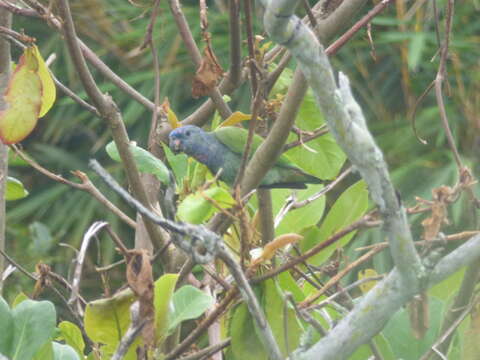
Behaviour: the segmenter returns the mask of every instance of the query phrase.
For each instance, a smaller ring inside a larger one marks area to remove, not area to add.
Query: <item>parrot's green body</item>
[[[188,125],[173,130],[170,134],[170,147],[175,152],[183,152],[193,157],[200,162],[206,165],[213,174],[217,174],[221,170],[220,179],[231,186],[234,183],[239,169],[248,134],[246,130],[236,127],[221,127],[213,132],[206,132],[196,126]],[[324,183],[321,179],[306,173],[291,162],[286,155],[282,155],[276,162],[274,166],[269,170],[259,185],[260,188],[292,188],[301,189],[306,188],[306,183],[311,183],[315,184]],[[260,136],[255,135],[252,142],[252,155],[260,145],[263,140]]]

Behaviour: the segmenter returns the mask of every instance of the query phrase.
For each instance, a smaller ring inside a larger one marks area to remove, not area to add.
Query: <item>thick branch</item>
[[[72,59],[79,74],[80,79],[88,95],[97,109],[108,124],[123,163],[129,183],[135,196],[144,205],[150,208],[146,192],[141,181],[138,169],[129,148],[129,140],[124,123],[113,100],[100,92],[87,66],[77,38],[69,6],[67,0],[61,0],[59,3],[59,8],[61,15],[65,22],[63,29],[65,37]],[[150,238],[159,248],[166,242],[158,228],[147,221],[146,225]]]
[[[393,314],[410,299],[417,291],[404,281],[398,270],[394,269],[389,275],[374,288],[368,292],[349,314],[322,339],[305,352],[299,355],[298,359],[305,360],[334,359],[346,359],[359,346],[367,342],[382,329]],[[477,235],[440,260],[433,270],[426,287],[430,287],[445,279],[464,266],[478,260],[480,256],[480,235]]]
[[[313,32],[308,29],[293,13],[297,1],[261,1],[261,3],[268,6],[265,11],[264,22],[266,30],[275,41],[287,47],[297,59],[314,93],[317,103],[325,117],[330,130],[356,169],[362,176],[368,185],[371,197],[377,205],[384,219],[385,229],[391,245],[391,252],[400,273],[408,279],[412,287],[417,287],[419,277],[423,276],[423,268],[414,246],[404,210],[397,200],[394,188],[390,180],[387,167],[381,151],[375,143],[367,127],[361,110],[351,93],[347,77],[340,73],[340,88],[336,85],[332,70],[325,52]]]
[[[0,141],[0,250],[5,251],[5,210],[5,194],[8,171],[8,147]],[[10,45],[9,41],[2,37],[0,37],[0,111],[4,109],[6,106],[3,99],[3,94],[7,86],[10,75],[11,60],[10,51]],[[11,13],[5,10],[0,8],[0,26],[10,28],[11,24]],[[4,259],[0,255],[0,276],[3,272],[4,268]],[[0,277],[0,295],[2,288],[2,282]]]

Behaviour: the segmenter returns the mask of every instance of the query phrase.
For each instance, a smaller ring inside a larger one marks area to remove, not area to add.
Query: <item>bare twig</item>
[[[190,355],[179,358],[179,360],[197,360],[207,358],[212,356],[216,353],[220,351],[230,345],[231,341],[231,339],[229,338],[223,341],[205,348],[201,350]]]
[[[330,288],[337,283],[346,275],[353,269],[359,265],[367,261],[376,254],[382,250],[380,246],[371,250],[367,253],[361,256],[361,257],[349,264],[328,281],[322,288],[311,295],[300,304],[301,307],[307,307],[309,306],[322,295]]]
[[[70,298],[68,302],[71,304],[76,305],[78,314],[83,314],[83,310],[78,302],[80,282],[82,273],[83,265],[86,255],[87,250],[91,239],[104,227],[109,224],[105,222],[94,222],[90,227],[84,235],[81,247],[79,252],[75,261],[76,263],[72,281],[72,289]]]
[[[201,65],[202,57],[193,37],[178,0],[169,0],[171,11],[178,28],[181,36],[184,42],[184,44],[194,63],[197,68]],[[221,116],[225,119],[229,117],[232,113],[229,107],[223,99],[221,93],[217,87],[210,93],[211,99],[215,105]]]
[[[81,183],[77,183],[70,181],[59,175],[53,173],[43,167],[14,145],[12,145],[12,148],[19,157],[25,161],[36,170],[53,180],[72,187],[76,189],[84,191],[88,193],[128,225],[133,228],[136,228],[136,223],[129,217],[105,197],[93,184],[85,173],[78,171],[74,171],[73,174],[74,175],[81,180]]]
[[[149,208],[150,206],[145,189],[141,181],[139,171],[129,148],[129,140],[125,125],[115,104],[111,98],[101,93],[96,84],[87,66],[77,38],[69,6],[67,0],[60,0],[58,4],[60,13],[64,21],[63,31],[71,56],[83,85],[87,93],[96,107],[105,119],[109,126],[125,170],[128,180],[133,192],[143,205]],[[147,221],[145,225],[151,240],[160,248],[165,241],[162,234],[152,223]]]
[[[130,306],[131,318],[131,324],[126,332],[123,336],[116,350],[111,359],[114,360],[119,360],[123,359],[126,353],[146,324],[149,319],[140,319],[140,306],[138,301],[136,301]]]
[[[302,255],[291,259],[280,266],[269,271],[252,279],[252,283],[258,283],[264,280],[275,276],[282,272],[287,270],[318,253],[325,248],[330,245],[340,240],[344,236],[348,234],[353,231],[363,228],[378,226],[381,222],[372,222],[369,216],[366,216],[361,219],[340,230],[321,243],[316,245],[307,251]]]
[[[443,126],[451,150],[454,156],[459,172],[464,167],[457,148],[450,128],[446,111],[443,99],[442,85],[447,73],[446,66],[448,56],[450,39],[451,27],[454,9],[454,0],[448,0],[447,4],[446,21],[445,38],[444,43],[441,48],[440,62],[437,74],[435,80],[435,93]]]
[[[29,272],[13,259],[6,253],[1,249],[0,248],[0,253],[2,256],[4,258],[12,265],[16,267],[18,270],[31,279],[35,281],[39,280],[38,279],[38,276]]]
[[[222,315],[229,305],[238,295],[238,289],[233,289],[229,291],[223,299],[221,303],[217,305],[215,309],[204,319],[201,322],[178,346],[165,356],[165,360],[171,360],[178,359],[178,356],[188,349],[190,345],[194,343],[209,326],[215,322],[218,317]]]

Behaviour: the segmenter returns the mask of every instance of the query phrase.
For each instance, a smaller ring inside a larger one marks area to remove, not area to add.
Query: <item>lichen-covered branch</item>
[[[339,86],[336,84],[332,69],[322,46],[313,32],[301,22],[299,18],[293,15],[297,1],[273,1],[261,0],[260,3],[265,7],[264,16],[265,29],[276,42],[288,48],[291,53],[295,56],[314,93],[318,105],[321,110],[334,137],[347,155],[355,168],[362,176],[368,185],[371,197],[377,205],[383,217],[385,231],[389,239],[392,256],[399,271],[410,283],[413,287],[418,286],[418,279],[424,276],[423,267],[414,246],[404,210],[397,198],[381,151],[375,143],[368,129],[361,109],[351,94],[347,77],[343,74],[339,74]]]

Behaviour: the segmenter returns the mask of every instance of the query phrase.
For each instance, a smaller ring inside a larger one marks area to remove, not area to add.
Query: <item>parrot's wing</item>
[[[248,135],[248,131],[242,128],[229,126],[221,127],[215,130],[213,133],[217,139],[233,152],[238,154],[242,154],[244,150]],[[298,167],[285,155],[281,155],[275,164],[284,167]],[[252,145],[252,149],[251,153],[253,154],[257,149],[263,141],[264,139],[258,135],[254,134]]]

